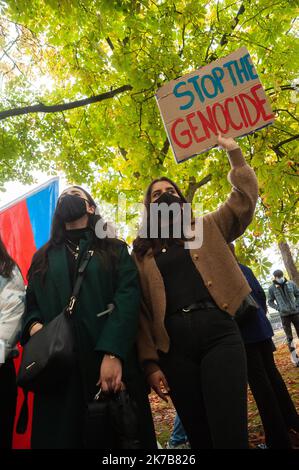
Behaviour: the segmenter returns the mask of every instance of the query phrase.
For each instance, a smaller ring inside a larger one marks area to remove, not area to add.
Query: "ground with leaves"
[[[173,405],[162,402],[156,395],[152,393],[150,398],[157,438],[160,443],[164,447],[170,435],[173,425],[175,413]],[[275,361],[281,373],[290,393],[298,411],[299,411],[299,403],[298,380],[299,369],[295,367],[290,361],[288,349],[286,345],[279,345],[275,354]],[[248,403],[249,427],[249,432],[250,446],[255,447],[259,444],[264,442],[264,438],[263,429],[256,405],[251,393],[249,390]]]

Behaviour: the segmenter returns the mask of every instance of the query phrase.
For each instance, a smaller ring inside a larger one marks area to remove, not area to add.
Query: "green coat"
[[[135,345],[140,297],[140,291],[137,271],[124,243],[120,242],[117,248],[117,268],[113,269],[105,264],[100,255],[95,253],[88,264],[76,307],[72,317],[77,337],[80,365],[72,373],[63,390],[51,395],[35,395],[32,432],[32,448],[83,448],[83,427],[85,411],[86,395],[90,401],[96,392],[96,383],[99,378],[101,361],[105,351],[118,356],[123,362],[123,380],[137,403],[140,417],[140,437],[144,448],[155,448],[154,430],[147,395],[147,391],[142,372],[138,363]],[[48,268],[44,281],[36,273],[29,281],[26,297],[31,299],[26,309],[23,320],[23,343],[28,340],[28,326],[34,319],[46,324],[59,314],[67,304],[71,295],[72,287],[67,259],[66,248],[62,246],[48,251]],[[80,243],[80,252],[78,263],[91,242],[88,232]],[[110,302],[116,306],[111,314],[97,317],[97,314],[105,310]]]

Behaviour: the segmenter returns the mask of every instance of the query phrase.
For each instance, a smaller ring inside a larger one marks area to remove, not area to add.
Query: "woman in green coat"
[[[22,343],[26,343],[30,337],[60,313],[69,301],[77,274],[78,267],[87,250],[94,250],[94,254],[88,264],[77,303],[72,318],[75,329],[77,362],[63,386],[48,394],[35,394],[31,442],[32,448],[84,448],[84,422],[86,403],[92,399],[101,386],[102,391],[116,392],[125,387],[136,401],[138,412],[141,447],[146,448],[155,448],[156,444],[152,418],[143,376],[137,360],[135,345],[140,297],[138,274],[134,263],[129,254],[125,243],[115,238],[97,236],[105,227],[100,216],[96,214],[96,204],[90,195],[79,186],[72,186],[63,192],[58,201],[52,224],[51,239],[34,256],[28,275],[28,285],[26,299],[26,310],[23,318]],[[108,314],[98,315],[108,310],[113,303],[114,309]]]

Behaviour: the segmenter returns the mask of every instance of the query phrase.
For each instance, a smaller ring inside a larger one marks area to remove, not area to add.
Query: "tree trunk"
[[[292,280],[299,286],[299,272],[296,266],[289,246],[288,243],[284,242],[279,242],[278,244],[283,260],[286,269],[289,277]]]

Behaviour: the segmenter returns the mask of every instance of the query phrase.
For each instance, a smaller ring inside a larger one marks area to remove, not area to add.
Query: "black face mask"
[[[56,210],[56,214],[65,222],[69,223],[77,220],[84,216],[87,212],[86,205],[86,200],[81,197],[76,195],[66,194],[61,197]]]
[[[167,192],[164,192],[163,194],[159,196],[160,197],[153,202],[158,204],[165,203],[168,205],[170,205],[173,203],[181,203],[183,202],[181,198],[182,197],[176,196]]]
[[[180,206],[183,202],[181,197],[165,192],[155,201],[151,204],[157,204],[158,206],[163,203],[169,206],[174,203],[178,203],[178,206],[174,208],[174,212],[171,210],[169,213],[165,214],[165,219],[161,212],[158,213],[158,220],[154,221],[150,221],[149,225],[152,223],[158,223],[158,238],[166,238],[168,239],[177,238],[177,236],[174,237],[175,229],[177,227],[181,228],[182,224],[182,216],[181,218],[182,210]],[[163,228],[167,227],[167,225],[169,230],[168,235],[163,235]]]

